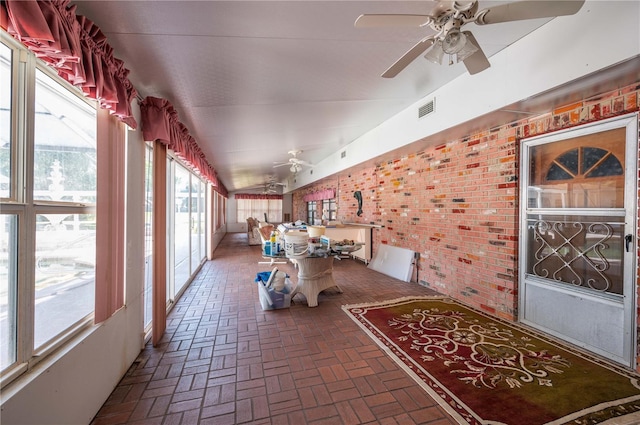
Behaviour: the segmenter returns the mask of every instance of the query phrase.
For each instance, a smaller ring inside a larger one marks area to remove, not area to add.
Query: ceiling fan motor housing
[[[474,19],[474,16],[478,9],[478,5],[477,1],[466,2],[450,1],[445,1],[437,4],[432,11],[433,21],[431,25],[434,30],[441,32],[445,35],[452,29],[458,29],[468,21]]]

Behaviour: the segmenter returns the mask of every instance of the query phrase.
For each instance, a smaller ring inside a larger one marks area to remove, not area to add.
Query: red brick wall
[[[338,220],[374,224],[384,226],[374,231],[373,252],[381,242],[420,252],[419,269],[420,283],[490,313],[513,321],[517,316],[518,181],[519,139],[609,117],[626,112],[637,111],[640,103],[640,84],[578,103],[564,106],[546,114],[487,130],[456,140],[444,140],[429,149],[368,168],[342,172],[331,182],[297,191],[293,195],[294,218],[305,220],[307,207],[301,197],[306,193],[331,187],[338,188]],[[357,201],[353,195],[356,190],[362,191],[363,214],[357,217]]]

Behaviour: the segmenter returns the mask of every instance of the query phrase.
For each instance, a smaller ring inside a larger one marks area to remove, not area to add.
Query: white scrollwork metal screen
[[[529,243],[527,273],[543,278],[596,291],[622,295],[622,266],[624,222],[614,217],[570,216],[544,216],[530,214],[528,218]]]

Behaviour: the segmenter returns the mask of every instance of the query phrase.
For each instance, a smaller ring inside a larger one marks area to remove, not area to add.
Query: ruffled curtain
[[[273,194],[254,194],[242,193],[238,193],[236,194],[235,195],[235,199],[243,199],[266,200],[279,200],[283,199],[283,195]]]
[[[157,141],[164,144],[181,159],[190,166],[213,185],[215,190],[224,196],[228,198],[228,191],[219,180],[213,167],[208,162],[204,154],[184,124],[179,121],[178,114],[170,102],[165,99],[151,97],[147,97],[140,103],[141,113],[141,123],[144,139],[148,141]]]
[[[132,115],[131,103],[138,93],[128,79],[129,72],[122,61],[114,57],[112,47],[108,44],[104,35],[94,23],[85,17],[75,15],[76,5],[69,5],[69,0],[38,1],[32,0],[3,0],[0,5],[0,21],[3,28],[33,52],[39,58],[56,69],[59,75],[70,83],[81,88],[89,98],[97,100],[99,104],[132,128],[136,128],[137,124]]]
[[[335,189],[325,189],[325,190],[313,192],[314,193],[309,193],[303,196],[304,202],[317,201],[331,199],[335,198]]]

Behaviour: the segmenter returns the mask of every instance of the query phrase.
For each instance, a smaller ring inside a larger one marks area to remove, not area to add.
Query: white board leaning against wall
[[[368,266],[371,269],[406,282],[410,282],[413,272],[414,251],[404,248],[392,246],[385,244],[380,244],[376,252]]]

